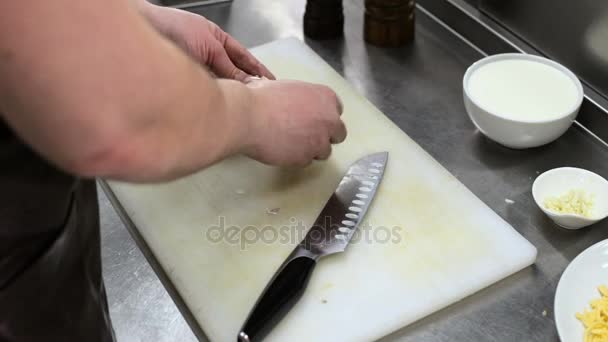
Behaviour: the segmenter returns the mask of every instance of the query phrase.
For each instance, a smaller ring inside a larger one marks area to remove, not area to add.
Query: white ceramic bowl
[[[583,341],[584,328],[581,322],[575,317],[575,314],[589,308],[589,302],[594,299],[601,298],[597,288],[601,285],[608,285],[608,240],[604,240],[588,248],[576,257],[568,266],[562,275],[557,287],[554,304],[554,312],[556,325],[561,342],[579,342]]]
[[[535,202],[544,213],[556,223],[561,226],[568,229],[577,229],[585,227],[600,221],[608,216],[608,181],[602,177],[590,171],[578,168],[564,167],[550,170],[538,176],[533,185],[532,192]],[[582,190],[593,197],[594,202],[591,213],[591,217],[584,217],[580,215],[568,214],[562,214],[554,212],[545,208],[544,203],[548,197],[557,197],[566,193],[571,190],[578,190]]]
[[[558,63],[539,56],[516,53],[490,55],[476,62],[467,69],[463,79],[463,94],[466,111],[473,122],[482,133],[491,139],[509,148],[520,149],[536,147],[552,142],[566,132],[576,117],[584,97],[583,89],[579,80],[569,69]],[[578,100],[572,108],[566,112],[557,114],[554,120],[514,120],[491,112],[481,107],[471,96],[469,92],[469,80],[472,74],[483,65],[505,59],[518,59],[539,62],[551,66],[567,75],[573,81],[578,92]]]

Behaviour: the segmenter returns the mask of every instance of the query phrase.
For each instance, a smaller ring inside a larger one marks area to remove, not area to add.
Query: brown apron
[[[55,168],[22,143],[0,119],[0,341],[114,341],[101,272],[99,217],[95,180],[80,180]]]

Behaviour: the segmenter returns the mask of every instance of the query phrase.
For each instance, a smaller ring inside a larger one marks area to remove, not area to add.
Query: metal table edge
[[[106,180],[98,179],[98,183],[105,194],[129,233],[142,253],[169,294],[181,314],[196,337],[200,341],[211,341],[197,321],[180,294],[173,284],[156,258],[153,252],[139,232],[136,225],[131,219],[126,211],[110,187]]]

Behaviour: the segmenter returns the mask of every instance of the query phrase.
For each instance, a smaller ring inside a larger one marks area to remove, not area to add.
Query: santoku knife
[[[294,250],[280,267],[259,298],[238,335],[237,341],[244,342],[261,341],[272,329],[289,311],[301,297],[316,263],[321,257],[341,252],[345,250],[367,210],[383,177],[388,157],[388,152],[382,152],[369,155],[360,159],[350,166],[347,172],[303,240]]]

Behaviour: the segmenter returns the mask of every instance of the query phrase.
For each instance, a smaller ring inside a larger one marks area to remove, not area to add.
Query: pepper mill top
[[[415,25],[415,0],[365,0],[365,11],[364,34],[365,40],[372,44],[385,47],[392,47],[401,46],[406,44],[414,39]]]
[[[307,0],[303,23],[304,27],[304,34],[313,39],[332,39],[341,37],[343,34],[344,20],[342,0]]]

